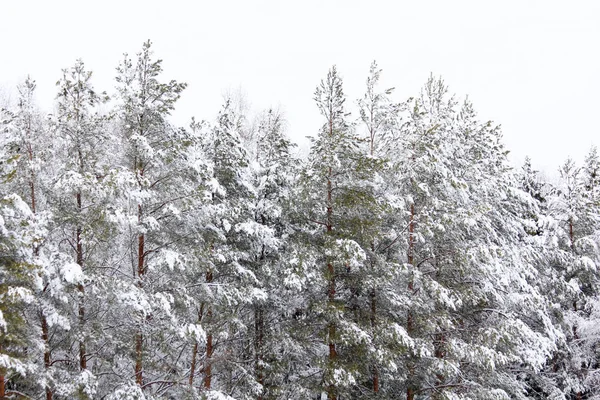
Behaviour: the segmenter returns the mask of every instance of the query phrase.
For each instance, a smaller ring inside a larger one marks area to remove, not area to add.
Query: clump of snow
[[[67,283],[72,284],[80,283],[83,281],[84,277],[81,266],[76,263],[71,262],[66,264],[62,266],[61,273],[63,278]]]

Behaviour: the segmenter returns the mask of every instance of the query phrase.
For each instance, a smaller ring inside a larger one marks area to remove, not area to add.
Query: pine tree
[[[261,246],[261,237],[268,241],[273,232],[263,229],[256,221],[254,211],[256,192],[252,179],[248,154],[241,141],[242,119],[231,107],[231,102],[226,100],[211,135],[205,143],[208,155],[213,163],[213,178],[219,185],[219,189],[214,191],[211,204],[213,208],[211,229],[206,240],[209,245],[209,255],[206,265],[207,304],[206,311],[207,342],[206,346],[203,384],[205,389],[221,393],[235,394],[239,398],[256,398],[263,389],[255,377],[255,363],[248,363],[242,360],[251,360],[253,352],[250,339],[252,323],[250,313],[258,303],[264,302],[266,294],[256,269],[256,254]],[[215,382],[215,376],[221,376],[222,380]]]
[[[152,366],[152,355],[161,351],[162,337],[172,331],[160,332],[164,328],[159,322],[170,321],[169,313],[172,296],[164,291],[161,273],[152,270],[164,266],[156,256],[168,249],[171,241],[169,233],[172,224],[176,224],[177,202],[187,197],[187,193],[178,193],[178,155],[187,144],[185,132],[170,126],[166,120],[186,85],[175,81],[162,83],[158,80],[162,70],[161,60],[152,60],[151,42],[147,41],[138,55],[135,67],[127,55],[118,68],[118,115],[121,126],[123,151],[120,168],[128,173],[130,186],[124,189],[124,201],[122,207],[124,237],[131,263],[123,272],[131,270],[130,283],[117,290],[116,296],[126,305],[131,306],[132,327],[135,331],[134,360],[135,383],[142,388],[150,388],[155,379],[151,371],[164,369],[165,365]],[[149,277],[150,271],[156,274]],[[158,265],[153,266],[154,259]]]
[[[114,139],[108,132],[108,117],[100,114],[99,109],[108,100],[106,95],[95,91],[91,83],[92,74],[81,60],[77,60],[72,68],[63,70],[63,76],[58,82],[57,111],[53,125],[55,131],[53,155],[56,161],[54,176],[56,191],[50,194],[54,223],[51,238],[56,254],[60,254],[66,264],[65,287],[71,304],[65,306],[71,328],[63,335],[60,358],[67,361],[64,370],[72,372],[61,377],[63,387],[60,392],[87,398],[95,397],[98,381],[92,370],[102,373],[98,361],[93,369],[87,362],[94,354],[99,361],[98,355],[104,341],[96,330],[101,322],[101,316],[105,314],[103,296],[95,296],[100,291],[104,291],[104,270],[100,267],[107,262],[106,252],[114,245],[110,241],[114,236],[114,226],[109,223],[108,203],[113,200],[112,186],[115,173],[110,164],[111,159],[107,144]]]
[[[594,300],[598,292],[598,280],[596,274],[598,260],[597,247],[597,213],[589,199],[594,198],[593,185],[594,156],[592,151],[587,160],[586,169],[579,168],[572,159],[568,159],[559,170],[561,179],[551,196],[547,226],[550,244],[548,251],[553,255],[554,268],[568,287],[557,300],[562,306],[562,323],[566,336],[566,343],[555,356],[553,363],[554,370],[563,372],[563,376],[556,379],[555,383],[565,395],[581,398],[589,393],[591,387],[585,387],[589,369],[593,362],[586,353],[588,341],[579,333],[580,326],[586,326],[589,322],[588,317],[593,314]]]
[[[376,207],[370,183],[378,164],[363,154],[360,149],[360,141],[345,109],[345,97],[340,76],[334,66],[315,91],[315,100],[324,120],[323,127],[313,142],[309,159],[300,181],[303,202],[301,219],[305,224],[303,235],[308,241],[306,251],[310,256],[303,262],[312,267],[310,289],[306,313],[310,326],[320,327],[323,332],[307,332],[308,335],[317,335],[325,338],[325,349],[313,348],[307,350],[316,357],[309,362],[321,371],[322,381],[315,385],[314,389],[321,388],[331,400],[353,391],[359,383],[370,375],[369,367],[358,363],[357,354],[363,354],[372,341],[368,319],[363,318],[360,302],[362,294],[359,283],[365,272],[366,251],[373,238],[373,229],[377,221],[370,218]]]
[[[367,389],[380,398],[384,396],[393,396],[393,388],[388,394],[380,391],[381,386],[391,388],[401,380],[397,375],[397,367],[393,361],[399,353],[405,351],[408,345],[406,330],[398,324],[395,311],[405,306],[397,301],[397,277],[401,268],[396,257],[396,251],[400,244],[399,238],[402,234],[398,228],[402,221],[394,216],[399,215],[405,205],[394,184],[398,170],[393,161],[400,144],[396,136],[401,126],[401,114],[406,108],[406,103],[393,103],[389,97],[394,89],[389,89],[379,92],[378,87],[381,71],[374,61],[371,65],[365,96],[358,102],[360,109],[360,118],[366,129],[368,147],[366,151],[368,156],[377,167],[370,183],[370,190],[375,201],[371,207],[373,212],[368,218],[372,222],[373,236],[367,250],[369,268],[362,280],[364,286],[369,287],[367,303],[373,345],[367,357],[372,365],[372,377]]]
[[[9,119],[6,132],[6,155],[13,166],[11,170],[10,176],[5,185],[7,194],[14,193],[25,199],[35,222],[47,227],[50,217],[48,211],[44,209],[44,180],[51,176],[51,169],[48,161],[50,141],[48,135],[48,128],[43,125],[43,121],[34,103],[36,83],[28,77],[25,82],[17,87],[19,95],[16,109]],[[39,356],[39,360],[44,366],[40,379],[30,382],[23,387],[23,392],[33,392],[38,390],[40,385],[45,392],[46,399],[52,399],[54,393],[52,388],[54,375],[51,369],[52,359],[52,347],[49,330],[53,325],[60,326],[62,321],[55,308],[53,299],[62,296],[61,288],[52,284],[52,267],[47,253],[43,253],[43,241],[39,240],[32,246],[32,258],[30,262],[37,266],[44,282],[36,293],[35,311],[29,309],[31,313],[35,314],[41,328],[42,352]],[[52,324],[48,320],[48,316],[57,316]],[[32,326],[32,319],[28,321]]]
[[[531,269],[521,272],[517,268],[525,262],[529,250],[521,250],[522,225],[508,198],[516,200],[498,130],[490,123],[479,123],[471,104],[466,100],[459,109],[453,97],[449,97],[443,81],[431,78],[414,104],[407,122],[402,127],[400,161],[402,178],[399,182],[404,191],[408,205],[404,218],[407,229],[404,283],[408,289],[406,318],[403,322],[412,341],[409,356],[399,361],[407,367],[408,383],[404,386],[409,399],[425,393],[435,399],[465,394],[474,398],[505,397],[519,395],[522,391],[508,370],[518,360],[539,369],[539,358],[529,357],[526,349],[535,348],[543,354],[548,354],[553,345],[546,329],[535,330],[520,316],[542,312],[538,317],[545,318],[545,306],[530,277],[537,272]],[[512,296],[528,298],[527,308],[519,313],[515,305],[509,300]],[[502,336],[502,342],[497,342],[494,335]]]
[[[256,381],[262,386],[262,390],[256,398],[260,400],[276,398],[281,395],[285,369],[289,367],[290,360],[285,359],[292,356],[287,344],[294,341],[285,329],[285,314],[289,315],[290,299],[285,290],[281,290],[280,285],[285,276],[282,272],[286,270],[288,263],[283,254],[289,251],[290,233],[287,205],[291,199],[291,188],[294,183],[295,161],[290,153],[294,146],[285,136],[283,114],[269,109],[261,118],[257,132],[256,163],[252,164],[256,193],[256,203],[254,207],[254,219],[262,231],[254,249],[255,273],[267,295],[267,299],[254,305],[254,352]]]
[[[39,305],[35,298],[42,290],[40,276],[44,274],[37,258],[39,247],[47,235],[45,218],[38,218],[27,203],[16,192],[34,196],[37,180],[34,180],[36,168],[33,145],[31,137],[37,115],[33,103],[34,82],[29,79],[18,88],[20,96],[17,111],[13,113],[4,109],[0,110],[0,127],[1,131],[0,152],[0,333],[0,398],[15,396],[25,396],[45,386],[46,381],[44,376],[40,377],[37,365],[43,359],[27,351],[28,346],[44,347],[47,343],[41,343],[37,331],[30,329],[35,325],[32,320],[38,313]],[[46,386],[47,398],[52,396],[50,389]]]

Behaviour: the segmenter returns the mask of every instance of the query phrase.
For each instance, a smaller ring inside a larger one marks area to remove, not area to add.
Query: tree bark
[[[213,335],[209,327],[207,334],[206,355],[204,369],[204,376],[203,385],[205,389],[210,390],[212,382],[212,356],[214,351],[213,342]],[[206,282],[210,284],[213,282],[213,273],[209,270],[206,274]],[[212,308],[209,304],[207,312],[208,325],[212,322]]]
[[[569,218],[569,234],[571,251],[575,254],[574,235],[574,223],[573,218]],[[573,333],[574,340],[578,340],[579,338],[577,328],[578,330],[577,325],[574,324],[572,329]],[[577,301],[576,299],[573,303],[573,307],[575,312],[579,311],[578,310]],[[576,394],[576,398],[577,400],[581,400],[582,398],[582,392],[577,392]]]
[[[47,320],[45,316],[41,314],[42,338],[45,346],[44,355],[44,366],[47,372],[51,365],[51,353],[49,343],[49,334]],[[46,386],[46,400],[52,400],[53,396],[53,392],[47,384]]]
[[[40,320],[42,331],[42,338],[44,345],[44,366],[46,371],[48,370],[51,364],[51,353],[49,341],[48,327],[47,320],[42,311],[40,311]],[[35,172],[30,163],[30,174],[29,179],[30,197],[31,195],[30,203],[32,214],[36,215],[36,209],[37,205],[36,198],[36,181]],[[34,153],[31,140],[31,119],[28,117],[26,132],[26,145],[25,145],[29,162],[32,163],[34,159]],[[46,395],[46,400],[52,400],[54,394],[48,385],[45,389]],[[33,255],[35,259],[39,254],[39,247],[35,245],[33,247]],[[5,379],[3,373],[0,377],[3,387]],[[45,292],[46,288],[42,290]]]
[[[45,371],[47,372],[51,365],[51,353],[49,339],[48,323],[43,311],[40,311],[40,319],[42,331],[42,340],[44,344],[44,363]],[[31,191],[31,209],[33,214],[36,214],[35,178],[33,170],[31,171],[31,179],[29,183]],[[45,389],[46,395],[46,400],[52,400],[53,396],[53,392],[47,384]],[[39,247],[34,245],[33,253],[35,259],[39,254]],[[30,163],[33,159],[33,153],[29,142],[29,157]],[[46,287],[43,290],[44,293],[46,291]]]
[[[192,352],[192,358],[190,371],[189,384],[190,386],[194,386],[193,385],[196,369],[197,361],[198,345],[198,341],[195,341],[194,344]],[[204,303],[202,303],[200,308],[198,312],[198,323],[201,323],[203,315]]]
[[[328,340],[329,354],[328,356],[330,365],[333,366],[337,358],[337,352],[335,340],[336,330],[336,326],[335,322],[331,321],[328,326]],[[335,307],[336,282],[334,265],[330,262],[327,265],[327,269],[329,277],[328,298],[329,307],[331,308]],[[331,234],[333,229],[333,217],[332,194],[332,183],[330,178],[327,179],[327,217],[326,230],[327,234]],[[337,400],[336,387],[333,382],[328,385],[328,400]],[[329,177],[332,177],[332,168],[329,166]]]
[[[262,387],[261,391],[257,397],[257,400],[263,400],[264,386],[265,385],[264,374],[263,360],[264,360],[263,350],[264,342],[264,321],[263,308],[259,305],[255,310],[255,363],[256,377],[257,381]]]
[[[376,330],[376,317],[377,311],[376,294],[376,290],[377,289],[373,288],[370,293],[371,303],[371,313],[370,320],[373,334]],[[379,390],[379,376],[378,369],[376,363],[373,366],[373,374],[372,378],[373,392],[378,394]]]
[[[79,320],[79,325],[81,337],[79,345],[79,358],[80,370],[84,370],[87,369],[86,347],[84,335],[85,313],[85,289],[83,283],[78,283],[79,299],[79,308],[78,312]],[[83,247],[81,239],[82,231],[81,225],[76,228],[76,261],[83,272],[84,268],[84,262]],[[77,193],[76,198],[77,202],[78,212],[81,213],[82,205],[82,200],[81,193]]]
[[[5,375],[6,371],[4,368],[0,368],[0,400],[4,400],[6,395],[5,382]],[[0,355],[2,352],[2,347],[0,344]]]
[[[373,287],[370,294],[371,306],[371,314],[370,319],[373,335],[375,335],[376,329],[377,301],[377,292],[375,287]],[[370,134],[370,153],[371,157],[374,157],[374,149],[376,131],[373,124],[374,118],[374,113],[373,106],[370,106],[370,112],[371,122],[369,130]],[[377,364],[373,364],[373,374],[372,378],[373,392],[375,393],[379,393],[379,376]],[[375,242],[371,241],[371,247],[372,257],[375,257]],[[375,265],[372,261],[372,269],[375,270]]]
[[[446,353],[445,344],[445,337],[444,333],[439,333],[435,335],[436,342],[435,345],[434,356],[439,359],[443,359]],[[443,374],[438,373],[436,377],[438,386],[443,386],[445,378]],[[438,391],[434,391],[432,396],[433,400],[443,398]]]
[[[331,367],[334,365],[337,358],[337,352],[335,340],[336,332],[336,325],[333,321],[328,324],[328,340],[329,354],[328,356]],[[335,274],[334,267],[332,263],[328,263],[328,272],[331,276],[330,278],[328,292],[328,300],[330,307],[335,307],[335,297],[336,289]],[[328,388],[328,400],[337,400],[336,392],[336,388],[335,383],[331,382]]]
[[[377,288],[373,287],[370,293],[370,321],[373,334],[375,336],[376,328],[377,304],[376,293],[376,289]],[[372,370],[372,378],[373,392],[378,394],[379,390],[379,378],[378,367],[374,362]],[[375,243],[371,242],[372,257],[376,256],[375,255]],[[372,269],[374,270],[375,265],[372,261]]]
[[[194,345],[192,351],[192,355],[190,371],[189,382],[188,380],[190,386],[193,386],[197,360],[198,346],[198,342],[196,341],[195,340]]]
[[[141,326],[135,336],[135,377],[136,383],[143,388],[143,335]],[[138,263],[137,267],[138,281],[138,285],[141,289],[143,286],[143,280],[145,273],[145,234],[138,234]],[[138,204],[138,223],[142,223],[143,211],[142,206]]]
[[[571,218],[569,218],[569,230],[570,246],[573,251],[575,250],[574,245],[574,228],[573,219]]]
[[[414,266],[414,221],[415,211],[413,202],[410,209],[409,234],[407,258],[408,264]],[[412,378],[414,374],[413,366],[409,365],[408,372],[407,400],[414,400],[415,393],[412,384]],[[407,313],[407,332],[409,336],[412,334],[414,329],[413,324],[413,318],[412,311],[409,309]],[[414,289],[414,282],[411,274],[408,286],[409,296],[411,295]]]
[[[326,234],[332,234],[333,228],[333,202],[332,193],[333,189],[331,180],[333,173],[331,165],[328,169],[327,184],[327,211]],[[328,357],[330,366],[333,366],[337,358],[337,352],[335,340],[336,330],[335,322],[330,321],[328,328],[328,341],[329,353]],[[333,265],[330,261],[327,265],[327,269],[329,277],[328,298],[329,307],[331,308],[335,307],[335,297],[336,289],[335,270]],[[335,400],[337,399],[335,383],[331,382],[328,387],[328,400]],[[333,136],[333,110],[330,102],[329,129],[329,135],[331,139]]]

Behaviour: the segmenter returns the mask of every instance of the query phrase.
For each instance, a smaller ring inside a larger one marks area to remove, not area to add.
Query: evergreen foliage
[[[600,158],[594,147],[581,164],[569,158],[561,167],[558,183],[544,182],[528,158],[521,169],[511,169],[498,125],[480,121],[470,100],[453,97],[443,79],[430,76],[418,96],[395,102],[393,89],[380,89],[381,69],[373,62],[353,118],[340,73],[334,65],[313,93],[323,126],[313,134],[309,156],[300,159],[285,131],[285,115],[271,108],[253,116],[242,100],[226,99],[215,121],[194,121],[186,128],[174,126],[169,119],[187,84],[163,78],[162,60],[155,59],[149,40],[133,60],[127,54],[117,68],[116,91],[110,96],[95,90],[92,74],[80,59],[57,80],[56,113],[44,117],[35,105],[35,82],[29,78],[18,88],[18,103],[0,113],[0,398],[91,399],[409,399],[600,399],[600,249]]]

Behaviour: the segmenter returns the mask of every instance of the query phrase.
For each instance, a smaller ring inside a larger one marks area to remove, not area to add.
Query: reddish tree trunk
[[[328,340],[329,354],[328,356],[330,364],[333,366],[337,358],[337,352],[335,340],[336,332],[336,327],[335,323],[331,322],[328,327]],[[328,300],[331,307],[334,307],[335,295],[336,291],[335,274],[334,267],[332,263],[328,263],[328,272],[330,275],[330,279],[328,291]],[[330,383],[328,387],[328,400],[337,400],[336,387],[334,383]]]
[[[377,313],[376,292],[375,286],[370,293],[371,303],[371,315],[370,317],[372,330],[374,334],[376,330],[376,317]],[[369,128],[370,138],[370,153],[371,157],[374,157],[374,150],[376,130],[375,131],[373,120],[374,122],[374,115],[373,108],[371,105],[370,110],[370,117],[371,123]],[[373,373],[372,380],[374,394],[379,392],[379,377],[377,365],[373,365]],[[374,258],[375,254],[375,245],[374,240],[371,244],[371,250]],[[372,265],[372,266],[374,270],[374,265]]]
[[[195,342],[192,351],[192,358],[190,371],[189,382],[189,386],[193,386],[194,379],[197,360],[198,344],[197,340]]]
[[[570,218],[569,221],[569,231],[570,245],[572,250],[574,250],[574,226],[572,218]]]
[[[209,328],[207,335],[206,353],[204,369],[204,378],[203,385],[205,389],[210,390],[212,382],[212,356],[214,351],[213,342],[213,335]],[[206,282],[210,284],[213,280],[213,274],[211,270],[206,273]],[[211,323],[212,313],[212,309],[209,305],[207,312],[207,317],[209,325]]]
[[[51,353],[49,341],[48,326],[46,318],[41,312],[40,314],[40,319],[42,330],[42,338],[44,345],[44,365],[47,372],[51,364]],[[36,214],[36,207],[35,172],[33,168],[31,168],[30,173],[29,185],[31,198],[31,210],[34,215]],[[34,158],[33,150],[30,139],[31,130],[30,121],[28,121],[27,130],[27,137],[28,139],[26,145],[28,158],[31,163]],[[47,400],[52,400],[53,396],[53,393],[50,387],[46,386],[45,391]],[[34,244],[33,251],[34,258],[39,255],[39,247]],[[4,391],[4,383],[5,377],[1,376],[3,389]],[[44,293],[47,288],[44,288]],[[5,396],[4,392],[2,396]]]
[[[142,329],[140,328],[136,334],[135,339],[136,344],[135,355],[135,376],[136,382],[139,386],[143,386],[143,338]],[[144,234],[138,234],[138,263],[137,267],[138,281],[138,286],[143,288],[143,280],[145,273],[145,238]],[[141,223],[143,214],[142,206],[138,204],[138,223]]]
[[[569,220],[569,234],[571,250],[575,253],[574,236],[574,225],[573,220],[571,217]],[[574,338],[574,340],[578,340],[579,339],[576,325],[574,325],[572,329]],[[578,312],[577,301],[576,299],[573,303],[573,307],[575,312]],[[581,400],[582,398],[582,392],[577,392],[576,397],[577,400]]]
[[[203,381],[204,388],[209,390],[211,389],[212,375],[212,357],[214,349],[213,346],[213,337],[212,333],[207,334],[206,357],[204,371],[204,383]],[[209,315],[211,313],[209,310]]]
[[[414,259],[414,221],[415,213],[414,204],[415,203],[411,204],[410,212],[409,229],[409,238],[407,258],[409,264],[413,265]]]
[[[375,332],[376,328],[376,316],[377,310],[376,295],[376,291],[374,287],[370,293],[371,301],[371,316],[370,316],[372,331]],[[377,365],[373,365],[373,374],[372,378],[373,390],[375,393],[379,393],[379,377]]]
[[[49,339],[47,319],[44,315],[41,315],[42,337],[45,346],[44,355],[44,364],[46,371],[50,368],[51,364],[51,353],[49,345]],[[46,386],[46,400],[52,400],[53,396],[53,392],[51,390],[49,386]]]
[[[143,384],[143,360],[142,356],[143,352],[143,336],[141,332],[138,332],[135,337],[136,345],[136,349],[135,376],[136,383],[140,386],[144,385]]]
[[[326,233],[331,234],[333,230],[333,214],[332,191],[332,183],[330,178],[333,172],[330,166],[328,170],[327,191],[327,212]],[[334,364],[337,357],[337,352],[335,340],[336,330],[336,326],[334,322],[331,322],[328,327],[328,341],[329,353],[328,357],[331,366]],[[327,269],[329,277],[328,297],[329,307],[335,307],[335,299],[336,287],[335,270],[333,265],[330,261],[327,265]],[[335,383],[330,383],[328,387],[328,400],[337,400]],[[330,119],[330,135],[333,135],[333,129],[332,122]]]
[[[333,174],[333,169],[329,165],[327,179],[327,198],[326,221],[326,234],[332,234],[333,228],[333,198],[332,194],[333,190],[332,180]],[[330,368],[334,367],[337,357],[337,350],[335,341],[336,331],[336,324],[332,320],[327,327],[327,332],[329,352],[328,357]],[[328,303],[331,308],[335,307],[336,282],[335,269],[332,263],[328,261],[327,268],[327,272],[329,276],[328,293]],[[333,124],[334,120],[333,105],[331,101],[329,104],[329,112],[328,121],[330,138],[333,138]],[[327,392],[328,400],[337,400],[337,389],[333,381],[327,386]]]
[[[84,370],[87,369],[87,361],[85,340],[83,337],[83,332],[85,321],[85,309],[83,297],[84,297],[84,288],[83,284],[79,284],[78,288],[81,297],[79,307],[79,320],[80,328],[82,332],[82,339],[80,340],[79,347],[80,370]]]
[[[264,386],[265,385],[264,374],[263,360],[264,358],[263,354],[264,336],[264,320],[263,309],[259,306],[255,311],[255,361],[256,377],[257,381],[262,387],[261,391],[257,397],[257,400],[263,400]]]
[[[414,266],[414,217],[415,213],[414,208],[414,204],[411,204],[409,226],[409,234],[408,247],[407,258],[408,264]],[[410,335],[413,329],[413,320],[412,313],[409,309],[407,317],[407,331]],[[414,283],[411,275],[408,286],[409,295],[413,293],[414,287]]]
[[[79,355],[80,369],[83,370],[87,369],[86,349],[84,336],[83,333],[85,321],[85,304],[84,302],[85,290],[84,286],[81,282],[78,286],[79,296],[79,308],[78,312],[79,316],[79,324],[82,336],[79,345]],[[76,261],[83,272],[84,266],[83,246],[81,239],[82,231],[82,227],[76,227]],[[77,193],[76,197],[78,210],[80,213],[82,208],[82,200],[81,193]]]
[[[434,354],[435,357],[439,359],[443,359],[446,353],[445,344],[445,336],[443,333],[435,334],[436,340]],[[436,377],[438,386],[442,386],[444,384],[445,378],[443,374],[439,373]],[[433,399],[443,398],[440,392],[435,391],[432,396]]]
[[[370,318],[371,326],[373,334],[375,334],[376,330],[377,301],[376,296],[376,290],[377,289],[373,288],[370,293],[371,305],[371,313]],[[373,364],[373,373],[372,380],[374,394],[379,392],[379,377],[377,365]],[[373,241],[371,244],[371,249],[374,257],[375,249],[375,245]]]
[[[415,217],[414,202],[410,209],[409,232],[408,248],[407,257],[408,264],[415,266],[414,265],[414,215]],[[413,387],[411,387],[412,383],[412,377],[414,373],[412,365],[408,367],[408,382],[409,386],[407,389],[407,400],[414,400],[415,393]],[[410,336],[413,332],[413,316],[410,308],[407,313],[407,332]],[[411,277],[408,285],[409,295],[413,294],[414,286],[414,282],[412,276]]]
[[[44,345],[44,364],[46,372],[50,368],[51,364],[51,353],[49,339],[49,333],[47,320],[45,316],[42,312],[41,315],[42,338]],[[53,396],[53,393],[49,386],[46,386],[46,400],[52,400]],[[34,256],[37,256],[40,250],[36,247],[34,250]],[[46,289],[44,287],[44,292]]]
[[[4,399],[6,395],[5,382],[5,374],[6,372],[4,368],[1,368],[0,371],[0,400],[2,400]],[[0,344],[0,355],[2,352],[2,348]]]
[[[194,379],[196,370],[197,360],[198,346],[199,348],[198,343],[196,340],[192,351],[192,359],[190,371],[189,384],[191,386],[193,386]],[[201,323],[203,315],[204,304],[201,304],[201,306],[198,312],[198,323]]]

